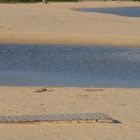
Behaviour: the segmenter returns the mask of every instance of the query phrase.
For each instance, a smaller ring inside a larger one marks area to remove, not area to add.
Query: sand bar
[[[136,18],[119,16],[115,15],[98,13],[90,13],[80,12],[73,9],[88,7],[117,7],[140,6],[140,2],[112,2],[89,2],[67,3],[50,3],[45,5],[41,3],[31,4],[0,4],[0,43],[27,43],[25,44],[33,43],[44,44],[49,43],[53,43],[66,44],[64,43],[73,44],[106,44],[123,45],[136,46],[140,46],[140,18]]]

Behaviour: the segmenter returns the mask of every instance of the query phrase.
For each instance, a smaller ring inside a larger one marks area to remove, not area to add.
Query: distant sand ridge
[[[0,43],[37,43],[41,44],[52,43],[59,43],[66,44],[64,43],[73,44],[71,43],[80,44],[108,44],[121,45],[140,46],[140,18],[136,18],[126,17],[108,14],[96,13],[87,13],[81,12],[74,10],[75,8],[92,7],[109,7],[132,6],[140,6],[140,3],[136,2],[118,2],[120,3],[114,2],[81,2],[77,3],[50,3],[46,5],[41,3],[33,4],[0,4]]]

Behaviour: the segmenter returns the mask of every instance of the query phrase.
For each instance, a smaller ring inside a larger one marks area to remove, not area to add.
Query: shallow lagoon
[[[140,87],[140,48],[119,47],[103,46],[91,46],[69,45],[14,45],[0,44],[0,85],[19,85],[42,86],[46,85],[51,86],[96,86],[101,87],[99,86],[108,87]]]
[[[80,9],[80,11],[85,12],[94,12],[103,13],[110,14],[114,14],[122,16],[135,17],[140,17],[140,7],[109,7],[107,8],[84,8]]]

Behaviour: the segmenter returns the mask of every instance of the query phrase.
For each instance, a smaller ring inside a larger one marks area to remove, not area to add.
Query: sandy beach
[[[75,87],[47,87],[48,91],[38,93],[34,92],[42,87],[4,86],[0,85],[0,115],[30,115],[76,113],[102,112],[108,114],[122,122],[121,124],[105,123],[53,123],[45,122],[16,124],[0,123],[0,140],[140,140],[140,88],[99,88],[85,87],[81,88]],[[87,7],[117,7],[140,6],[140,2],[112,2],[89,2],[67,3],[50,3],[46,5],[41,3],[29,4],[0,4],[0,43],[39,44],[45,44],[49,43],[58,44],[98,44],[134,46],[140,47],[140,18],[125,17],[111,14],[91,13],[80,12],[76,9]]]
[[[4,86],[0,86],[0,115],[19,115],[50,114],[73,113],[96,112],[103,112],[108,114],[122,122],[121,124],[101,123],[51,123],[43,122],[39,123],[21,124],[0,124],[0,139],[5,140],[24,140],[28,139],[39,140],[60,140],[64,139],[71,140],[124,140],[140,140],[140,108],[139,110],[140,102],[140,89],[136,89],[118,88],[117,89],[111,88],[76,88],[72,87],[67,88],[55,87],[48,87],[48,91],[38,93],[34,91],[41,89],[38,87],[14,87],[12,86],[8,87]]]
[[[66,44],[64,43],[74,44],[72,43],[79,44],[106,44],[123,45],[136,46],[140,46],[140,18],[125,17],[116,15],[109,14],[95,13],[89,13],[81,12],[75,9],[81,8],[92,7],[128,7],[140,6],[140,2],[114,2],[108,1],[110,2],[89,2],[67,3],[53,3],[45,4],[41,3],[31,4],[0,4],[0,42],[7,43],[36,43],[40,44],[53,43]]]

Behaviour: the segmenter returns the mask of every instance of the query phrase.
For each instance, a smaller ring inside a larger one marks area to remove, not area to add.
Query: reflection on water
[[[111,8],[107,7],[109,8],[84,8],[80,9],[80,11],[87,12],[97,12],[101,13],[114,14],[122,16],[135,17],[140,17],[140,7],[109,7]]]
[[[25,85],[34,85],[39,86],[43,85],[58,86],[102,86],[125,87],[140,87],[140,48],[115,47],[107,46],[82,46],[74,45],[76,46],[68,45],[10,45],[6,45],[0,44],[0,84]]]

